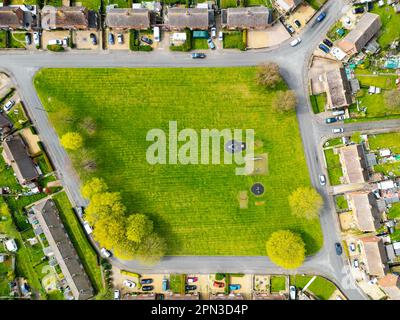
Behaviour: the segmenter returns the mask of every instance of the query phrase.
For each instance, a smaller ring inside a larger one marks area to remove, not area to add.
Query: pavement
[[[344,256],[336,256],[334,242],[341,242],[339,223],[332,197],[328,195],[327,188],[320,186],[318,179],[319,174],[324,172],[324,165],[321,140],[332,137],[332,127],[325,125],[312,114],[308,99],[307,78],[308,62],[312,52],[325,35],[331,25],[348,10],[348,5],[344,0],[330,0],[324,8],[328,15],[324,21],[312,27],[312,22],[304,28],[300,36],[303,42],[293,49],[289,44],[289,40],[276,47],[245,52],[235,51],[225,51],[209,52],[206,59],[192,60],[188,53],[171,52],[167,50],[148,53],[119,51],[86,52],[76,51],[60,53],[30,51],[7,53],[0,53],[0,68],[9,73],[18,88],[30,116],[38,130],[40,138],[44,143],[53,161],[58,174],[73,204],[80,206],[88,204],[80,193],[80,181],[65,151],[60,145],[59,140],[35,91],[32,78],[40,68],[120,67],[206,67],[251,66],[268,61],[276,62],[280,65],[282,74],[291,89],[296,91],[298,98],[297,115],[307,163],[312,183],[324,199],[324,205],[320,215],[321,226],[324,237],[324,247],[315,255],[308,257],[303,266],[294,271],[288,271],[274,265],[267,257],[181,256],[167,256],[157,266],[147,267],[139,264],[135,261],[121,261],[114,258],[111,262],[121,268],[144,273],[198,273],[229,272],[283,274],[308,273],[324,276],[335,282],[349,299],[367,299],[366,295],[358,288],[349,270],[350,266]],[[389,121],[351,123],[343,125],[346,134],[357,131],[370,132],[380,132],[400,129],[400,120],[388,120]]]

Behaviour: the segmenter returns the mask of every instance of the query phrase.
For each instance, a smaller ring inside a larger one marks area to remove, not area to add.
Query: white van
[[[93,230],[89,224],[89,223],[85,221],[83,225],[85,230],[88,235],[90,235],[93,231]]]
[[[62,40],[57,39],[53,39],[48,41],[48,45],[61,45],[63,44]]]
[[[160,40],[160,28],[158,27],[154,27],[153,32],[153,37],[155,42],[159,42]]]
[[[335,116],[344,115],[345,113],[345,111],[343,110],[336,110],[331,113]]]

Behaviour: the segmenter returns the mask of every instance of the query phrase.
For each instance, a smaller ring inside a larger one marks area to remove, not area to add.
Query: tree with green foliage
[[[151,234],[153,231],[153,221],[150,220],[146,215],[142,214],[133,214],[128,217],[127,222],[127,228],[126,235],[127,239],[134,242],[139,243],[147,236]]]
[[[272,106],[275,111],[280,113],[289,112],[295,110],[297,103],[297,98],[295,92],[292,90],[287,90],[285,91],[278,91],[273,101],[273,105]]]
[[[281,81],[282,83],[282,77],[281,77],[279,65],[275,63],[264,63],[257,66],[257,83],[268,88],[275,88]]]
[[[82,147],[83,143],[83,139],[81,135],[79,133],[75,132],[68,132],[61,137],[61,142],[62,146],[66,149],[75,150],[77,150]]]
[[[137,257],[142,264],[149,265],[153,265],[159,262],[161,258],[165,255],[167,247],[165,240],[155,233],[152,233],[144,238],[138,247],[137,252]]]
[[[124,221],[126,208],[121,201],[121,197],[120,193],[116,192],[104,192],[102,193],[97,193],[92,196],[89,204],[85,212],[85,219],[91,224],[96,227],[96,225],[101,219],[113,217]]]
[[[271,234],[271,235],[266,244],[266,249],[268,257],[277,265],[286,269],[295,269],[301,266],[305,259],[305,252],[306,254],[305,245],[303,239],[299,235],[292,232],[288,230],[280,230]]]
[[[83,197],[90,200],[92,196],[99,193],[103,193],[108,191],[108,187],[104,180],[100,178],[94,177],[88,181],[82,186],[81,191]]]
[[[319,193],[314,189],[310,187],[300,187],[293,192],[289,197],[289,203],[291,210],[292,214],[300,218],[305,218],[309,220],[313,219],[318,218],[320,210],[323,204],[323,200]]]

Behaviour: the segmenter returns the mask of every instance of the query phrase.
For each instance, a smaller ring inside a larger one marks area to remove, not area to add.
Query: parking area
[[[107,49],[112,50],[129,50],[129,46],[130,36],[129,31],[125,31],[107,30],[106,33],[107,39],[106,44],[107,42]],[[114,44],[111,44],[109,40],[110,40],[110,34],[114,35],[113,36]],[[121,44],[119,40],[118,42],[118,35],[122,35],[122,42]]]
[[[42,33],[42,48],[45,50],[47,50],[47,46],[50,40],[62,40],[66,38],[70,38],[70,33],[69,31],[59,30],[50,31],[44,30]],[[69,48],[64,48],[67,49]]]
[[[309,70],[309,76],[311,87],[312,94],[319,94],[326,91],[325,90],[323,83],[321,80],[321,75],[328,71],[333,70],[341,66],[341,63],[335,60],[330,59],[325,56],[314,56],[312,63]],[[317,49],[319,52],[322,53],[322,50]]]
[[[249,30],[247,37],[247,44],[248,48],[254,49],[261,48],[271,47],[279,44],[285,41],[291,37],[286,29],[281,22],[277,22],[276,24],[269,28],[265,30],[255,31],[257,30]]]
[[[308,23],[315,13],[315,10],[309,5],[305,3],[304,3],[300,5],[299,5],[297,9],[287,18],[287,23],[294,27],[294,29],[298,32],[302,30],[307,23]],[[296,20],[300,22],[300,28],[295,22]]]
[[[233,285],[240,285],[240,289],[238,290],[234,290],[233,293],[238,294],[238,293],[243,295],[245,299],[251,299],[252,286],[253,276],[251,275],[246,274],[246,275],[237,276],[233,275],[231,276],[230,283]]]
[[[77,50],[78,49],[91,49],[95,50],[97,49],[101,49],[101,33],[96,31],[74,31],[73,34],[73,42],[75,45]],[[92,38],[91,39],[91,35],[94,35],[96,44],[94,44],[94,42]]]

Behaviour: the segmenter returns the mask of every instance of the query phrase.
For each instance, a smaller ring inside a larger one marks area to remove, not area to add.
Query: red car
[[[214,281],[213,286],[217,288],[222,288],[226,285],[222,282]]]
[[[193,283],[198,281],[198,277],[188,277],[187,280],[188,283]]]

